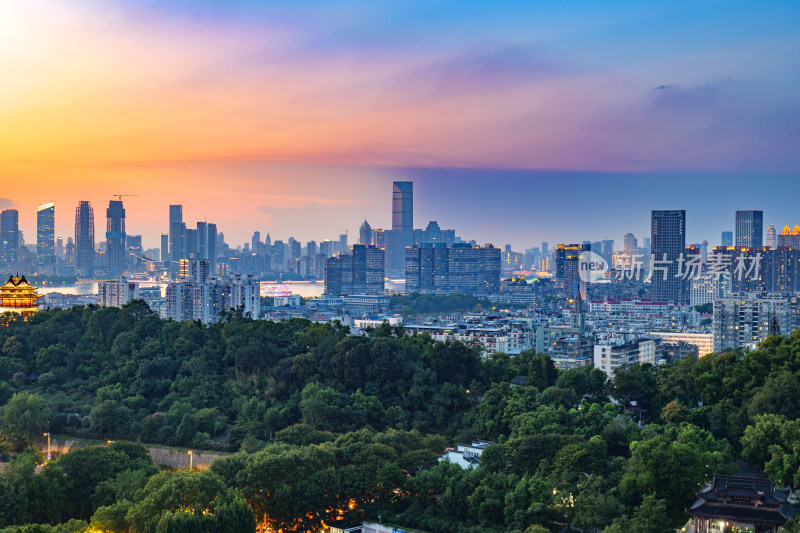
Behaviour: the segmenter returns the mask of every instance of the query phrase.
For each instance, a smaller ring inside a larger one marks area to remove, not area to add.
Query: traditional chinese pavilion
[[[693,518],[694,532],[699,533],[775,533],[781,531],[781,527],[796,514],[797,509],[787,503],[788,493],[776,489],[773,479],[715,475],[712,482],[697,493],[697,500],[687,511]]]
[[[35,313],[38,309],[38,301],[41,296],[36,293],[36,288],[27,281],[24,276],[11,276],[5,284],[0,289],[0,313],[8,311],[25,315]]]

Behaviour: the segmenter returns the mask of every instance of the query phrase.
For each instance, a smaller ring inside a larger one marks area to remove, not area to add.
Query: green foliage
[[[40,437],[47,429],[49,422],[49,413],[43,400],[38,394],[25,392],[14,394],[2,409],[2,435],[11,442],[15,448],[20,449],[33,443],[34,439]]]

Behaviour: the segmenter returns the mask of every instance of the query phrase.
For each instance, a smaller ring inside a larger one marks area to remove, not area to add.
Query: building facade
[[[98,283],[98,304],[103,307],[120,307],[140,297],[139,292],[139,284],[135,282],[130,282],[123,280],[106,280]]]
[[[76,248],[75,265],[77,273],[82,276],[88,277],[92,276],[95,265],[95,241],[93,209],[89,201],[80,201],[76,209],[75,224],[75,242]]]
[[[678,275],[679,261],[686,248],[685,237],[685,210],[652,210],[651,215],[651,253],[654,259],[650,266],[651,272],[651,291],[653,300],[669,302],[684,302],[686,298],[685,293],[685,281]]]
[[[405,267],[406,283],[406,291],[428,293],[436,292],[449,293],[496,294],[500,293],[500,278],[502,269],[501,258],[501,250],[489,244],[479,247],[464,243],[456,243],[451,246],[441,243],[410,247],[406,249],[406,263]]]
[[[120,277],[126,269],[127,265],[126,239],[125,220],[125,212],[122,201],[118,200],[117,201],[111,200],[107,212],[106,245],[107,267],[107,272],[109,277],[114,278]]]
[[[715,353],[732,349],[753,348],[771,334],[789,334],[794,330],[800,328],[800,295],[796,294],[789,296],[783,293],[734,293],[727,297],[714,300],[713,336]]]
[[[353,245],[351,253],[332,257],[326,259],[324,276],[325,284],[325,294],[335,296],[355,294],[374,295],[382,295],[384,291],[384,276],[385,250],[371,245]]]
[[[746,210],[740,211],[736,210],[735,224],[736,238],[735,246],[740,247],[763,247],[763,211]]]
[[[0,214],[0,264],[7,266],[11,265],[16,262],[18,258],[19,242],[19,215],[17,209],[5,209]]]
[[[38,206],[37,211],[37,263],[46,270],[55,264],[55,223],[54,202],[49,202]]]

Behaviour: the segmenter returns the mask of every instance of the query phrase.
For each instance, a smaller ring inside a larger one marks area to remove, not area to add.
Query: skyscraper
[[[766,232],[766,244],[765,242],[766,247],[773,248],[777,247],[777,232],[775,227],[773,223],[771,223]]]
[[[108,274],[111,279],[119,277],[125,270],[127,261],[125,245],[126,241],[125,218],[125,212],[122,201],[118,200],[111,200],[107,212],[107,223],[106,238]]]
[[[627,233],[624,237],[624,252],[626,256],[632,257],[638,247],[637,238],[631,233]]]
[[[359,230],[359,244],[370,245],[372,244],[372,240],[373,232],[371,227],[366,219],[365,219]]]
[[[93,210],[89,201],[80,201],[79,205],[76,209],[75,224],[76,258],[75,264],[78,274],[84,276],[91,276],[94,268],[94,255],[95,251]]]
[[[17,209],[5,209],[0,214],[0,264],[8,265],[18,260],[19,236],[19,228],[18,221],[19,215]]]
[[[575,297],[576,293],[580,291],[579,262],[580,256],[583,252],[591,250],[591,246],[588,242],[581,244],[558,244],[555,250],[555,275],[556,283],[565,297],[571,299]]]
[[[413,245],[413,182],[405,181],[398,181],[393,183],[392,220],[392,230],[389,250],[389,269],[396,273],[404,270],[405,262],[405,247]]]
[[[182,215],[182,205],[169,205],[169,257],[163,260],[170,259],[170,264],[169,271],[174,275],[177,271],[179,261],[184,255],[182,250],[185,238],[185,234]]]
[[[677,303],[685,301],[685,283],[678,273],[680,256],[685,252],[685,210],[652,210],[651,215],[651,253],[653,257],[653,262],[650,266],[652,275],[651,280],[651,290],[653,299],[663,302],[673,301]]]
[[[736,247],[763,247],[763,211],[745,210],[747,211],[736,211],[735,227],[736,233]]]
[[[37,207],[37,262],[41,265],[52,265],[55,261],[54,209],[54,202],[48,202]]]
[[[723,231],[721,235],[721,246],[726,247],[732,247],[733,245],[733,232],[729,231]]]
[[[217,226],[213,223],[206,223],[207,233],[207,250],[206,255],[209,262],[209,270],[212,276],[216,274],[217,237],[218,239]]]
[[[169,246],[169,233],[160,233],[160,261],[167,261],[169,258],[169,252],[168,254]]]

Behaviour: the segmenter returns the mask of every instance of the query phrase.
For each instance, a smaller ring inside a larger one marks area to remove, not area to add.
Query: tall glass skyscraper
[[[393,182],[392,221],[392,233],[391,244],[389,248],[389,269],[395,272],[404,272],[405,260],[405,247],[413,245],[413,182],[403,181]]]
[[[653,263],[650,267],[652,272],[651,283],[651,291],[653,299],[660,302],[672,301],[678,303],[685,302],[685,282],[678,273],[680,255],[685,252],[685,210],[652,210],[651,215],[651,253],[653,257]]]
[[[95,251],[93,210],[89,201],[80,201],[79,205],[76,209],[75,224],[75,234],[76,252],[75,265],[78,274],[84,276],[91,276],[94,268],[94,255]]]
[[[0,214],[0,264],[7,265],[18,260],[19,238],[19,226],[18,222],[19,216],[17,209],[5,209]]]
[[[763,211],[746,210],[742,211],[736,211],[735,227],[736,235],[736,247],[763,247]]]
[[[117,278],[123,273],[126,267],[126,243],[125,212],[122,201],[118,201],[111,200],[107,212],[107,226],[106,237],[108,273],[110,278]]]
[[[55,260],[55,245],[54,224],[55,220],[54,213],[54,202],[49,202],[38,206],[37,211],[37,260],[40,265],[52,265]]]

